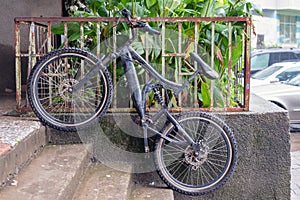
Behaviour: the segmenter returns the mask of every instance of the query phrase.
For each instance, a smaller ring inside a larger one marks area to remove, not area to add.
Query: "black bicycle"
[[[136,19],[132,19],[128,10],[122,9],[122,15],[127,19],[132,35],[122,46],[102,59],[98,58],[90,52],[76,48],[64,48],[53,51],[41,58],[32,70],[28,80],[28,96],[30,104],[34,112],[41,122],[59,130],[72,131],[86,127],[97,121],[106,113],[112,101],[113,85],[111,77],[107,67],[115,58],[121,58],[128,84],[132,93],[132,98],[140,119],[140,124],[143,128],[145,152],[149,152],[148,137],[148,130],[158,135],[154,150],[154,161],[159,175],[169,187],[184,194],[197,195],[209,193],[221,187],[230,177],[233,172],[237,162],[237,144],[233,133],[227,125],[219,118],[209,113],[197,111],[189,112],[183,112],[177,115],[171,115],[167,105],[162,96],[161,89],[169,90],[176,94],[181,93],[198,74],[204,75],[210,79],[218,79],[218,74],[195,53],[190,53],[191,58],[198,63],[198,68],[182,85],[166,79],[156,71],[132,48],[131,44],[137,37],[137,29],[154,34],[161,34],[147,24]],[[157,101],[161,106],[160,110],[151,116],[146,115],[145,107],[146,97],[149,91],[153,91]],[[134,60],[146,69],[151,78],[141,90],[134,64]],[[166,116],[167,122],[162,130],[156,130],[152,125],[162,116]],[[158,83],[151,83],[154,78]]]

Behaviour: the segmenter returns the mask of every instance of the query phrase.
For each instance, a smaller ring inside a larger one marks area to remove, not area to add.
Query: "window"
[[[281,69],[282,68],[284,67],[282,66],[269,66],[271,67],[267,68],[266,69],[259,72],[258,72],[252,76],[253,79],[264,80],[273,74],[277,71]]]
[[[268,53],[264,53],[266,54],[260,54],[256,55],[251,58],[251,69],[262,69],[268,66],[269,66],[269,60],[270,54]]]
[[[296,66],[298,67],[293,67],[284,71],[276,76],[276,78],[280,79],[278,80],[281,81],[287,81],[295,77],[299,74],[300,74],[300,66]]]
[[[296,41],[296,17],[294,16],[280,15],[280,42],[283,43],[295,43]]]

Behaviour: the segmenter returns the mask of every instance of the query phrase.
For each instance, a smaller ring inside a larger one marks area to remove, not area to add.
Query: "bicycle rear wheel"
[[[186,146],[179,146],[162,138],[157,141],[154,154],[155,164],[159,175],[169,187],[181,193],[191,195],[202,195],[213,191],[223,186],[230,177],[234,169],[237,162],[237,145],[233,134],[226,124],[218,118],[207,113],[201,112],[186,112],[179,116],[177,120],[183,128],[195,142],[199,143],[199,150],[198,154],[188,142]],[[163,131],[163,134],[171,138],[176,141],[185,141],[184,137],[177,131],[173,124],[169,123]]]
[[[99,61],[97,57],[90,53],[84,50],[75,48],[66,48],[53,51],[46,55],[35,65],[30,74],[28,81],[28,100],[36,116],[45,124],[56,129],[66,131],[75,131],[90,125],[95,122],[105,114],[112,100],[113,84],[109,73],[107,69],[103,69],[99,67],[99,71],[96,73],[76,92],[72,91],[72,86],[78,83],[95,65]]]

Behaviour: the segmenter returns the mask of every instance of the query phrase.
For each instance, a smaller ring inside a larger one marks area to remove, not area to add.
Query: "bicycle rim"
[[[234,168],[236,161],[236,156],[237,152],[235,142],[232,133],[228,135],[228,131],[221,126],[219,121],[207,114],[199,113],[195,113],[182,116],[178,121],[187,133],[192,137],[194,141],[201,143],[201,150],[198,156],[195,155],[193,149],[190,145],[184,146],[178,146],[163,139],[159,140],[156,147],[156,164],[159,174],[170,187],[182,193],[193,195],[205,194],[214,190],[222,186],[229,178]],[[164,129],[164,134],[177,141],[183,141],[185,140],[176,130],[174,126],[171,124]],[[205,116],[210,116],[209,119]]]
[[[58,54],[46,59],[46,61],[41,63],[37,70],[33,79],[32,87],[33,89],[33,103],[40,118],[42,118],[44,122],[55,128],[60,127],[78,128],[90,123],[98,117],[103,111],[107,109],[107,103],[110,103],[110,92],[108,79],[102,70],[100,70],[77,91],[70,92],[71,86],[79,82],[90,69],[95,65],[97,61],[94,57],[83,55],[82,53],[70,52],[69,53],[67,48],[66,52]]]

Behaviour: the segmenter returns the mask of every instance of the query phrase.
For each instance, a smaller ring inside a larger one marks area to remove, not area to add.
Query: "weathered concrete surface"
[[[1,185],[4,186],[9,183],[9,179],[13,178],[24,167],[29,164],[31,160],[36,157],[46,144],[45,129],[39,122],[33,121],[22,120],[19,118],[6,117],[2,116],[0,118],[0,177]]]
[[[132,174],[124,172],[114,170],[103,165],[99,164],[95,164],[89,168],[82,181],[79,187],[74,195],[73,200],[125,200],[129,199],[131,184],[131,178]]]
[[[205,200],[220,199],[224,200],[241,199],[290,199],[290,182],[291,178],[290,171],[290,145],[289,124],[287,112],[272,104],[252,95],[251,102],[250,112],[234,113],[221,114],[220,117],[224,119],[234,132],[237,140],[239,153],[238,163],[232,177],[224,187],[208,195],[197,197],[191,197],[175,193],[175,199],[181,200],[188,199],[201,199]]]
[[[239,153],[238,163],[235,171],[232,177],[224,187],[210,194],[201,197],[208,200],[217,199],[227,200],[238,199],[290,199],[290,182],[291,178],[290,171],[290,146],[289,123],[287,112],[272,104],[252,94],[250,112],[218,113],[216,114],[225,121],[234,132],[237,141]],[[140,169],[149,172],[153,167],[150,162],[141,158],[141,162],[131,154],[131,151],[139,152],[143,151],[142,131],[134,122],[134,118],[128,114],[113,114],[107,115],[96,128],[92,129],[94,131],[79,132],[79,138],[86,142],[92,142],[95,144],[100,144],[94,151],[96,158],[100,158],[100,161],[108,162],[115,161],[133,162],[135,172],[139,172]],[[199,199],[200,197],[190,197],[175,193],[175,199]],[[105,138],[99,138],[99,132],[105,133],[100,135]]]
[[[164,200],[174,200],[174,198],[173,191],[170,189],[165,189],[148,186],[143,186],[139,185],[133,190],[131,198],[133,200],[143,200],[147,199]]]
[[[90,156],[89,151],[86,145],[64,145],[58,146],[52,145],[54,146],[46,146],[40,156],[33,160],[27,168],[14,179],[14,186],[5,187],[0,193],[0,199],[11,200],[21,199],[24,200],[43,200],[47,199],[64,200],[71,199],[78,185],[80,179],[84,173],[86,168],[88,165]]]
[[[137,173],[133,175],[133,189],[130,200],[142,200],[146,199],[165,200],[174,200],[174,195],[172,190],[165,185],[156,172],[151,172],[149,173]]]

